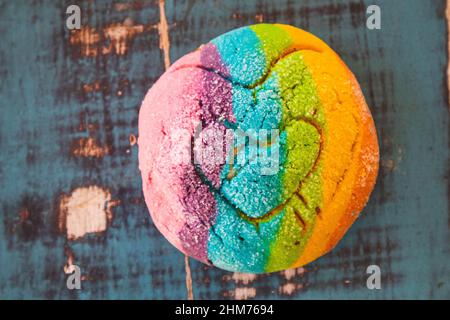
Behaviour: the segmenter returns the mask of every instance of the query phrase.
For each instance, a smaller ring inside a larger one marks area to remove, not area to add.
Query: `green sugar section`
[[[273,64],[285,54],[287,49],[293,44],[292,40],[288,32],[283,29],[271,24],[259,24],[248,27],[256,34],[260,41],[260,47],[264,53],[265,59],[265,68],[264,70],[266,74],[272,71],[270,69]],[[260,75],[260,81],[263,76],[264,75]]]
[[[282,221],[276,237],[271,244],[270,255],[266,267],[267,273],[288,268],[297,260],[304,248],[312,232],[317,214],[315,209],[320,207],[322,200],[321,169],[321,161],[317,163],[314,171],[308,174],[313,166],[320,151],[320,134],[315,126],[325,128],[325,119],[314,81],[311,74],[306,65],[301,52],[295,52],[288,55],[272,69],[278,76],[282,100],[282,117],[281,127],[286,129],[287,135],[287,159],[284,166],[283,185],[285,196],[289,197],[284,209]],[[301,197],[294,194],[301,182],[302,186],[300,193]]]

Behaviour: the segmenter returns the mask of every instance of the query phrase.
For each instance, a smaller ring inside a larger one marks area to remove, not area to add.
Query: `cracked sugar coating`
[[[144,196],[155,225],[172,244],[186,254],[208,264],[232,271],[254,273],[271,272],[305,265],[331,250],[343,236],[364,206],[375,183],[379,158],[375,127],[357,81],[341,59],[324,42],[303,30],[285,25],[260,24],[237,29],[220,36],[174,63],[151,88],[144,99],[139,116],[139,163],[142,176]],[[233,132],[246,132],[246,140],[233,139]],[[269,138],[266,142],[259,140],[264,131]]]

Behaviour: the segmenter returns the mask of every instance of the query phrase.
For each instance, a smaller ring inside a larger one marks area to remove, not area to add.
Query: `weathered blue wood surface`
[[[137,133],[137,118],[140,103],[146,91],[165,69],[158,31],[160,11],[157,1],[14,1],[0,0],[0,298],[66,298],[70,299],[111,298],[186,298],[184,257],[165,240],[152,225],[142,198],[140,177],[137,165],[137,145],[130,145],[129,136]],[[279,273],[253,277],[233,274],[190,261],[195,299],[224,298],[300,299],[319,298],[331,299],[344,298],[450,298],[449,175],[449,121],[446,72],[447,60],[447,36],[444,1],[362,1],[214,0],[210,1],[167,1],[164,6],[169,26],[170,57],[173,61],[212,38],[232,28],[262,21],[287,23],[304,28],[321,37],[340,53],[359,79],[377,125],[381,151],[381,168],[376,188],[362,216],[333,252],[295,273]],[[93,185],[105,188],[120,203],[112,208],[113,217],[106,231],[99,234],[89,234],[77,240],[69,240],[58,227],[61,211],[60,198],[75,189]],[[65,26],[65,9],[74,2],[82,7],[83,27],[90,26],[90,36],[98,34],[101,38],[88,45],[86,37],[79,41]],[[82,268],[82,290],[68,291],[63,267],[70,259]],[[372,3],[380,5],[382,12],[382,29],[371,31],[365,28],[365,8]],[[382,290],[372,291],[366,288],[366,266],[378,264],[382,272]],[[98,156],[76,154],[73,142],[92,137],[100,148]],[[125,38],[108,37],[108,26],[127,26]]]

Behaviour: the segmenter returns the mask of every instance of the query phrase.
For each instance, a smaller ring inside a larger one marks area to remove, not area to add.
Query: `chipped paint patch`
[[[186,254],[185,256],[185,265],[186,279],[187,297],[188,300],[194,300],[193,291],[192,279],[190,266],[189,262],[189,258]]]
[[[101,30],[86,26],[79,30],[74,30],[70,32],[69,42],[73,47],[78,47],[82,56],[92,57],[114,53],[118,55],[125,55],[128,51],[130,45],[135,36],[143,32],[148,28],[140,23],[135,25],[132,19],[127,18],[121,23],[114,23],[109,25]]]
[[[301,267],[300,268],[294,269],[288,269],[281,272],[281,273],[284,277],[288,281],[292,279],[297,275],[303,276],[305,274],[306,270],[305,268]]]
[[[169,28],[166,17],[165,10],[165,1],[163,0],[159,0],[160,21],[158,24],[158,29],[160,41],[160,48],[163,52],[164,61],[165,69],[168,69],[170,65],[170,47],[169,32]]]
[[[257,275],[255,274],[235,273],[234,273],[230,276],[226,276],[225,275],[224,280],[230,281],[228,280],[233,280],[238,284],[242,284],[247,285],[254,281],[256,279]]]
[[[251,287],[239,287],[235,289],[233,297],[237,300],[245,300],[253,298],[256,296],[256,289]]]
[[[381,161],[381,165],[385,170],[386,168],[386,172],[391,172],[396,170],[402,161],[403,159],[403,150],[400,146],[397,150],[397,153],[395,159],[385,159]]]
[[[80,46],[80,51],[83,56],[96,56],[98,49],[96,46],[100,40],[100,35],[95,28],[90,27],[86,26],[79,30],[75,30],[71,31],[69,40],[70,44],[76,46]]]
[[[86,116],[85,112],[80,112],[80,122],[78,126],[78,132],[86,133],[89,137],[84,137],[76,138],[72,140],[71,149],[71,154],[76,157],[85,157],[102,158],[106,155],[111,154],[111,148],[109,145],[105,145],[101,146],[98,140],[93,137],[98,129],[99,124],[95,123],[87,123]],[[96,85],[94,85],[91,87],[95,89]]]
[[[287,295],[291,295],[299,290],[303,289],[303,284],[287,283],[286,283],[279,288],[279,293],[282,294]]]
[[[231,275],[225,275],[223,278],[224,281],[228,281],[233,280],[236,284],[236,288],[232,291],[228,291],[224,293],[225,298],[229,296],[239,300],[243,300],[255,297],[256,295],[256,288],[251,287],[252,282],[257,279],[257,274],[234,273]]]
[[[110,153],[110,148],[107,146],[100,146],[97,140],[91,137],[86,138],[82,137],[84,138],[79,138],[74,140],[72,144],[72,154],[77,157],[90,157],[101,158]]]
[[[82,88],[83,88],[84,93],[90,93],[95,91],[96,92],[100,91],[101,90],[101,86],[100,82],[96,81],[98,82],[84,84]]]
[[[131,146],[133,146],[137,143],[137,139],[135,135],[134,134],[130,134],[129,138],[129,142]]]
[[[278,288],[278,292],[281,294],[287,295],[291,295],[300,290],[304,288],[304,284],[297,281],[299,277],[304,277],[302,276],[306,273],[306,269],[302,267],[295,269],[291,269],[285,270],[279,273],[288,281],[282,285]]]
[[[395,170],[396,166],[395,160],[391,159],[387,159],[389,160],[383,160],[382,162],[382,166],[387,169],[387,170],[391,172]]]
[[[106,189],[96,186],[91,186],[87,187],[81,187],[73,190],[71,194],[61,196],[59,204],[59,212],[58,227],[61,232],[65,232],[69,240],[75,240],[81,238],[89,233],[97,233],[105,231],[113,216],[111,209],[119,204],[119,200],[113,200],[110,192]]]
[[[145,29],[143,25],[133,25],[133,19],[128,18],[121,24],[113,24],[103,30],[106,38],[110,40],[110,46],[103,51],[104,54],[109,54],[113,48],[116,54],[121,55],[126,54],[129,44],[130,40],[136,36],[137,34],[142,33]]]

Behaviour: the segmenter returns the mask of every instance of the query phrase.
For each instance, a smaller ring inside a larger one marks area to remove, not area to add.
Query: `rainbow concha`
[[[155,225],[172,244],[186,254],[207,264],[231,271],[251,273],[271,272],[302,266],[325,254],[335,246],[358,216],[373,189],[378,171],[379,153],[375,125],[355,77],[338,55],[321,40],[309,33],[291,26],[278,24],[259,24],[233,30],[218,37],[175,62],[150,89],[142,104],[139,117],[139,161],[145,199]]]

